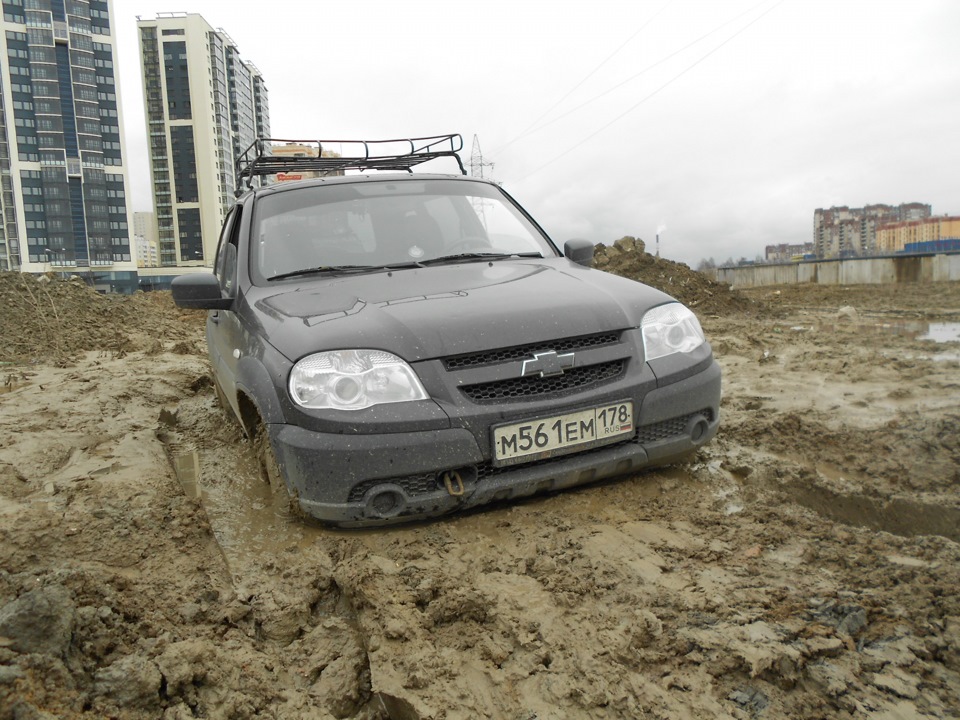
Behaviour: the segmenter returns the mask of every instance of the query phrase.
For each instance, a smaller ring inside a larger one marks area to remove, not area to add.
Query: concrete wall
[[[716,279],[737,288],[804,283],[814,283],[830,285],[889,284],[895,283],[960,281],[960,254],[943,254],[939,255],[916,255],[842,259],[774,265],[757,265],[732,268],[717,268]]]

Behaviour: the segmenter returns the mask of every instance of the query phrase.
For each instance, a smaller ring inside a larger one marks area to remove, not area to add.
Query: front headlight
[[[679,303],[670,303],[652,309],[644,315],[641,325],[646,360],[648,361],[680,352],[690,352],[705,342],[705,338],[699,322],[693,312]]]
[[[359,410],[375,405],[427,399],[427,394],[414,371],[405,361],[388,352],[369,349],[358,349],[321,352],[305,357],[295,364],[289,377],[289,391],[294,402],[303,407],[321,409]]]

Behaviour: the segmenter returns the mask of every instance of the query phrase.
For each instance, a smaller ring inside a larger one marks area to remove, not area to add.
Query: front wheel
[[[270,486],[274,501],[274,506],[280,514],[286,517],[302,517],[303,513],[295,496],[291,494],[285,481],[270,440],[269,434],[265,426],[261,424],[257,428],[254,438],[253,445],[262,479]]]

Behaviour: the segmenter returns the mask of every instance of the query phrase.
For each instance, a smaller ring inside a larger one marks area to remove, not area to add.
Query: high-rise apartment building
[[[121,111],[117,87],[115,40],[111,0],[4,0],[0,39],[0,211],[0,269],[40,272],[55,270],[75,272],[90,279],[101,290],[133,291],[137,285],[136,265],[131,253]]]
[[[868,205],[862,208],[852,208],[845,206],[837,206],[827,209],[817,208],[814,214],[814,242],[817,257],[826,258],[848,255],[872,254],[878,251],[876,233],[877,227],[888,223],[912,221],[930,217],[932,211],[930,204],[914,203],[903,203],[898,206],[882,204]]]
[[[223,218],[234,200],[235,159],[260,136],[270,136],[267,86],[256,67],[241,59],[236,45],[225,32],[212,28],[199,14],[163,13],[154,18],[138,21],[146,117],[161,266],[211,266]]]

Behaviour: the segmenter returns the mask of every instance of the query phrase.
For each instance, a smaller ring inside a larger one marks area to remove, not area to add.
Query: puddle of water
[[[244,447],[239,449],[229,473],[217,472],[219,477],[229,477],[229,481],[220,483],[204,482],[204,464],[207,458],[195,451],[172,456],[172,464],[185,493],[190,497],[200,499],[209,518],[217,541],[232,570],[245,561],[265,554],[272,555],[307,547],[330,530],[310,525],[292,516],[284,494],[274,491],[260,475],[258,465],[249,448]]]
[[[843,329],[852,330],[865,334],[873,333],[906,337],[912,339],[942,343],[955,342],[960,341],[960,322],[940,322],[930,323],[915,321],[897,321],[899,322],[865,323],[855,324],[821,323],[815,328],[809,330],[820,329],[830,331],[835,331]],[[808,329],[801,326],[790,328],[796,331]]]
[[[955,342],[960,341],[960,323],[954,322],[942,322],[940,323],[930,323],[925,333],[918,338],[921,340],[930,340],[938,343]]]
[[[199,454],[195,451],[174,456],[172,459],[174,470],[187,496],[194,499],[200,497],[199,478],[200,467],[199,464]]]
[[[786,485],[785,489],[793,501],[821,515],[845,524],[868,528],[906,537],[921,535],[939,535],[955,541],[960,541],[960,509],[896,498],[888,501],[881,501],[861,494],[841,494],[825,488],[797,483]]]

